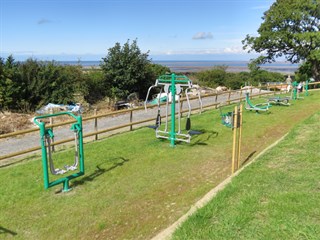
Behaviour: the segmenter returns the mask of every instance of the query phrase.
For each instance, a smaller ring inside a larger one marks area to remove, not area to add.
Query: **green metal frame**
[[[69,112],[62,112],[58,113],[45,115],[34,117],[34,123],[38,125],[40,129],[40,140],[42,152],[42,163],[44,178],[44,185],[45,189],[49,188],[62,183],[63,185],[63,192],[69,191],[71,189],[69,186],[69,181],[80,176],[84,175],[84,160],[83,141],[82,120],[82,116],[76,116]],[[45,123],[36,120],[41,119],[52,117],[60,116],[63,115],[69,115],[78,121],[71,126],[71,130],[78,131],[78,135],[79,153],[79,164],[80,168],[78,172],[61,178],[51,182],[49,178],[47,149],[45,141],[46,141],[46,135],[50,135],[50,137],[53,137],[53,133],[51,128],[46,129]]]
[[[298,85],[299,85],[297,81],[295,81],[292,83],[293,91],[292,89],[291,99],[294,100],[305,99],[302,97],[300,97],[300,94],[298,90]],[[308,90],[305,91],[308,93]]]
[[[268,111],[271,106],[269,103],[265,103],[257,104],[256,105],[252,104],[250,100],[249,94],[247,91],[246,96],[246,104],[245,109],[247,110],[251,110],[249,111],[253,110],[256,111],[257,114],[259,111]]]
[[[291,98],[287,97],[284,97],[282,98],[278,96],[274,97],[272,97],[268,99],[268,101],[273,107],[273,105],[286,106],[290,106],[289,99]]]
[[[297,94],[298,92],[297,88],[298,84],[295,80],[292,84],[293,89],[292,92],[292,99],[295,100],[297,99]]]
[[[221,123],[225,126],[231,128],[233,128],[233,117],[234,113],[233,112],[229,112],[223,113],[220,105],[219,109],[221,118]]]
[[[170,84],[171,99],[171,128],[169,134],[170,146],[173,147],[175,146],[175,143],[177,139],[177,134],[175,128],[175,110],[176,112],[175,106],[176,84],[183,85],[191,87],[192,83],[190,79],[183,75],[177,75],[173,73],[170,75],[161,75],[157,80],[159,84]]]
[[[308,79],[305,83],[304,87],[305,91],[305,96],[309,96],[308,90],[309,88],[309,81]]]

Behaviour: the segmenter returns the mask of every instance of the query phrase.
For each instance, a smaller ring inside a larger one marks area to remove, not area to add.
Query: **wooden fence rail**
[[[133,126],[150,122],[155,120],[155,118],[149,118],[137,121],[133,121],[134,112],[143,110],[145,107],[138,107],[138,108],[122,110],[110,113],[103,114],[99,114],[95,111],[93,116],[83,118],[83,122],[94,120],[94,131],[83,135],[84,138],[90,137],[94,136],[95,141],[99,139],[99,134],[101,134],[129,127],[129,131],[133,131]],[[251,97],[258,97],[283,93],[285,88],[280,85],[280,91],[275,91],[278,89],[274,88],[274,91],[262,92],[262,89],[268,89],[268,86],[261,86],[259,87],[250,87],[249,89],[233,90],[225,92],[219,93],[207,94],[202,96],[202,100],[211,97],[215,97],[214,102],[202,106],[203,109],[212,108],[217,108],[221,102],[218,101],[219,96],[227,96],[225,102],[228,105],[232,103],[241,101],[245,99],[243,93],[249,90]],[[117,116],[122,114],[129,114],[129,118],[128,123],[119,125],[112,127],[100,130],[98,130],[98,119],[104,118],[112,116]],[[8,159],[29,153],[40,150],[41,149],[40,144],[39,146],[16,152],[0,156],[0,161]],[[23,135],[30,133],[39,131],[39,128],[26,129],[28,130],[17,131],[13,133],[4,134],[0,135],[0,139],[15,137]],[[48,127],[58,127],[74,123],[74,120],[57,123],[49,124]],[[60,145],[69,142],[74,141],[74,137],[53,142],[52,146]],[[315,87],[320,87],[320,82],[309,83]],[[252,94],[253,89],[259,89],[259,93]],[[183,104],[187,100],[184,97],[181,101],[181,109]],[[193,111],[200,110],[200,107],[196,107],[191,110]],[[199,97],[193,97],[189,100],[197,100]],[[156,108],[157,105],[153,106],[147,106],[147,108]],[[182,115],[182,113],[188,112],[188,110],[181,110]],[[240,97],[232,97],[233,95],[237,95]],[[161,103],[162,106],[167,103]]]

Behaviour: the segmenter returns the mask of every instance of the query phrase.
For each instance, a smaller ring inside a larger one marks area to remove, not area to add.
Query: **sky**
[[[99,61],[108,54],[108,49],[114,47],[117,42],[122,45],[128,41],[132,43],[136,38],[138,46],[143,53],[149,52],[149,57],[154,60],[249,60],[257,56],[242,49],[242,41],[247,34],[257,37],[257,31],[262,21],[263,13],[268,10],[275,0],[0,0],[0,56],[4,58],[12,54],[16,60],[24,60],[31,57],[39,60],[76,61]]]

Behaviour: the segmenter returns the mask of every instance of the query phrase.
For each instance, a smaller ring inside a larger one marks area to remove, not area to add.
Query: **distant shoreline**
[[[218,66],[225,66],[227,67],[226,71],[235,73],[240,72],[249,72],[248,66],[248,61],[151,61],[154,63],[169,67],[172,72],[182,73],[180,72],[197,72],[211,69]],[[277,63],[267,64],[261,66],[261,69],[266,70],[272,72],[277,72],[285,74],[293,74],[298,68],[298,64],[293,64],[282,62]],[[67,65],[81,65],[85,69],[100,69],[100,61],[84,61],[80,62],[74,61],[59,61],[60,64]]]

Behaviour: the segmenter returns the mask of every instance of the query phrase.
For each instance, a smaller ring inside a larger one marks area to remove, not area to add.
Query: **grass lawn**
[[[233,179],[231,183],[204,207],[191,216],[174,234],[173,239],[319,239],[320,233],[320,150],[320,111],[298,125],[275,147],[269,150],[261,157]]]
[[[73,190],[67,193],[55,193],[62,188],[57,186],[44,191],[40,157],[32,157],[20,164],[0,168],[0,238],[9,239],[13,236],[17,239],[67,239],[71,238],[90,239],[149,239],[178,219],[182,215],[207,192],[231,174],[231,161],[232,131],[220,124],[219,110],[210,110],[201,114],[192,116],[192,128],[205,133],[194,137],[190,144],[182,143],[173,148],[167,140],[156,139],[154,131],[148,128],[142,128],[135,131],[117,135],[100,141],[84,144],[86,175],[71,181]],[[243,118],[243,142],[241,158],[242,164],[246,164],[252,158],[273,142],[295,127],[299,123],[320,110],[320,92],[316,91],[303,100],[293,101],[290,107],[272,107],[270,114],[245,111]],[[74,158],[71,150],[57,152],[54,157],[60,161]],[[275,165],[269,171],[276,171],[279,166]],[[222,111],[228,111],[233,107],[225,107]],[[241,214],[237,217],[241,222]],[[251,169],[252,175],[256,174]]]

